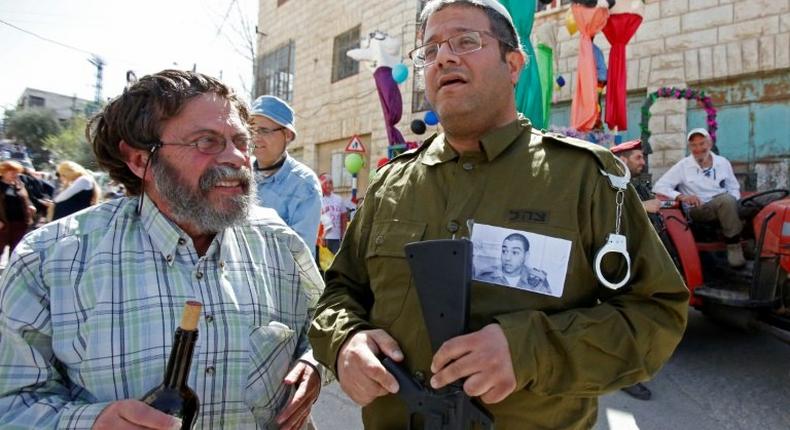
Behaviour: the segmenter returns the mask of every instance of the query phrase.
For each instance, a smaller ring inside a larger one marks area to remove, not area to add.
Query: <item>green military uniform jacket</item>
[[[533,131],[527,120],[521,119],[486,134],[481,141],[482,152],[457,154],[441,135],[427,141],[420,149],[397,157],[381,170],[367,192],[365,202],[355,218],[327,275],[327,283],[309,334],[316,358],[330,369],[335,369],[337,353],[349,335],[360,330],[378,328],[386,330],[399,342],[410,372],[430,377],[431,347],[402,247],[409,242],[469,235],[466,220],[566,239],[572,242],[563,295],[555,297],[479,282],[472,284],[470,331],[475,331],[490,323],[499,323],[508,339],[518,388],[502,402],[486,406],[495,416],[497,430],[524,429],[581,429],[593,427],[597,415],[597,395],[649,379],[671,355],[682,336],[687,317],[687,289],[651,226],[632,187],[626,192],[622,232],[627,236],[633,274],[628,285],[615,292],[599,284],[592,267],[595,255],[615,227],[615,192],[599,169],[622,175],[619,165],[607,149],[577,140]],[[366,429],[405,429],[407,420],[406,407],[396,395],[386,395],[362,409]],[[611,281],[623,277],[625,264],[619,259],[606,257],[604,271]]]

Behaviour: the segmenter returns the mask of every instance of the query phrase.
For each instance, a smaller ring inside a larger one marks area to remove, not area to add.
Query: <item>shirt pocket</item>
[[[271,321],[267,326],[252,326],[249,336],[248,352],[249,356],[249,368],[245,393],[245,401],[251,410],[258,424],[265,429],[273,425],[275,414],[284,407],[290,397],[292,387],[286,385],[282,382],[292,364],[297,342],[295,331],[279,321]]]
[[[366,260],[367,270],[370,276],[370,286],[374,296],[374,301],[371,311],[371,322],[378,327],[387,328],[399,317],[403,309],[405,301],[412,284],[411,272],[405,257],[404,245],[422,240],[428,223],[395,219],[376,222],[372,225],[371,234],[366,253]]]

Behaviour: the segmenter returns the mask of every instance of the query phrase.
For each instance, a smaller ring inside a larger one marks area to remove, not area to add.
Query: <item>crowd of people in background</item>
[[[6,248],[11,252],[26,233],[47,223],[61,218],[96,204],[102,200],[102,189],[91,171],[73,161],[61,161],[53,173],[37,171],[14,160],[0,161],[0,191],[3,195],[0,199],[0,254],[4,253]],[[104,199],[119,197],[116,186],[110,183],[104,195]]]

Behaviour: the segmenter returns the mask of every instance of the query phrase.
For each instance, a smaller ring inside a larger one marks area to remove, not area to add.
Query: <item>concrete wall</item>
[[[380,106],[371,74],[363,66],[356,75],[331,84],[333,38],[359,24],[363,37],[375,29],[401,36],[403,57],[413,46],[419,0],[289,0],[279,7],[276,0],[261,0],[259,30],[268,35],[261,38],[258,51],[262,56],[291,39],[295,40],[295,76],[293,105],[297,113],[297,125],[300,135],[295,145],[303,160],[316,169],[328,161],[319,159],[317,145],[334,145],[356,134],[369,136],[368,161],[371,166],[386,153],[387,140]],[[647,94],[663,86],[705,88],[708,83],[727,81],[736,85],[764,74],[780,75],[790,74],[790,0],[646,0],[644,22],[627,48],[628,94]],[[650,161],[654,174],[660,174],[685,155],[685,134],[689,109],[687,101],[661,99],[653,105],[650,124],[654,153]],[[557,103],[569,103],[575,83],[579,35],[570,36],[564,26],[566,7],[536,14],[535,28],[548,21],[555,22],[558,28],[558,72],[569,82],[557,95]],[[400,86],[404,104],[404,114],[398,126],[408,140],[419,140],[409,130],[410,120],[422,117],[422,112],[412,113],[413,76]],[[771,165],[760,166],[761,160],[752,160],[747,168],[752,172],[780,172],[786,183],[788,162],[773,159],[765,161]],[[774,100],[785,105],[790,104],[790,87],[778,87]],[[609,44],[600,34],[595,40],[608,58]],[[629,120],[629,128],[638,127],[638,120]],[[715,99],[714,104],[725,103],[725,99]]]
[[[747,85],[757,77],[769,74],[786,78],[790,75],[790,0],[646,0],[644,21],[627,47],[628,95],[641,92],[646,95],[663,86],[687,87],[704,89],[711,83],[727,81],[736,92],[742,84]],[[653,133],[650,141],[654,152],[650,161],[654,175],[662,173],[686,154],[685,139],[689,109],[688,102],[682,100],[660,99],[651,108],[650,128]],[[557,95],[557,102],[566,102],[571,99],[576,81],[579,35],[570,36],[563,22],[568,10],[567,6],[558,10],[537,14],[535,28],[552,21],[558,28],[558,73],[563,75],[568,82]],[[790,85],[776,88],[773,98],[786,106],[790,103]],[[608,59],[609,45],[604,35],[597,35],[595,41]],[[728,102],[724,93],[711,94],[715,105],[721,105]],[[762,167],[758,170],[777,172],[775,160],[765,160],[774,167]],[[629,128],[639,127],[638,122],[629,117]],[[761,160],[753,160],[752,164],[759,164]],[[756,165],[748,167],[755,172]],[[789,154],[772,154],[781,157]]]
[[[289,0],[279,7],[276,0],[262,0],[260,4],[259,30],[268,35],[260,39],[258,52],[262,56],[291,39],[295,40],[295,73],[293,105],[296,112],[299,136],[293,145],[300,148],[302,160],[319,172],[328,165],[329,160],[320,160],[319,154],[331,153],[327,148],[321,149],[321,145],[330,146],[336,152],[339,142],[347,142],[354,135],[365,136],[367,165],[360,176],[360,189],[364,189],[367,183],[367,170],[385,155],[388,143],[383,116],[372,73],[366,66],[360,66],[359,74],[331,83],[333,41],[336,36],[360,24],[360,36],[365,37],[376,29],[401,38],[403,57],[414,46],[417,0]],[[415,140],[416,136],[409,134],[409,125],[412,118],[411,97],[413,78],[411,71],[409,79],[400,86],[404,107],[403,115],[398,127],[408,140]],[[349,190],[341,188],[340,193],[348,195]]]

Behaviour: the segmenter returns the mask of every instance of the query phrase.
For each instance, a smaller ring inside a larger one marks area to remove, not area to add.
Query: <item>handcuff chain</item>
[[[621,226],[621,221],[623,209],[624,199],[625,193],[623,189],[618,189],[616,196],[616,215],[615,234],[620,234]]]

